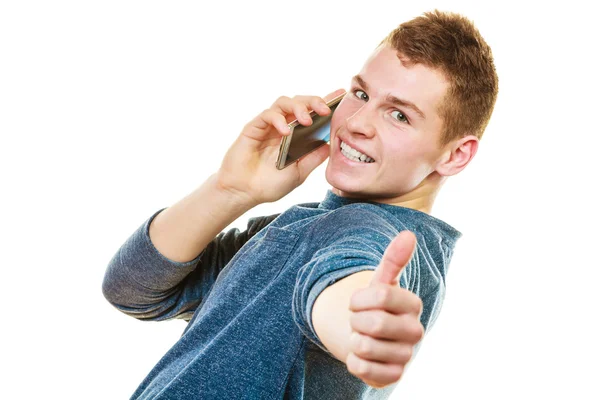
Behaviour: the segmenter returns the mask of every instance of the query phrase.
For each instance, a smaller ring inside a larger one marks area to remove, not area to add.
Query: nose
[[[376,131],[373,123],[374,119],[373,114],[374,111],[369,106],[370,103],[364,103],[356,112],[346,119],[346,126],[349,132],[353,134],[363,135],[368,138],[372,138],[375,134]]]

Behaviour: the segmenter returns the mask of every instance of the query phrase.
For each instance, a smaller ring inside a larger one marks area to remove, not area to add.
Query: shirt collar
[[[391,213],[401,220],[404,218],[417,218],[424,221],[439,230],[444,232],[453,242],[461,237],[462,233],[447,223],[439,219],[421,211],[405,207],[395,205],[379,203],[363,199],[351,198],[339,196],[334,193],[329,189],[326,194],[324,199],[319,203],[318,208],[332,210],[336,209],[349,204],[358,203],[366,203],[378,206]]]

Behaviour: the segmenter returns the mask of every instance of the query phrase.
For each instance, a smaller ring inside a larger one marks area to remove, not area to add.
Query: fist
[[[403,231],[389,245],[368,287],[355,291],[350,300],[349,308],[351,312],[350,323],[352,330],[349,343],[349,353],[346,360],[348,371],[373,387],[382,388],[396,382],[401,378],[405,367],[412,357],[414,346],[424,337],[424,328],[420,322],[423,306],[421,299],[413,293],[399,286],[399,276],[412,257],[417,242],[413,232]]]

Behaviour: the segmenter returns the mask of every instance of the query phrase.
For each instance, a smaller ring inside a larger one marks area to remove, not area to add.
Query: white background
[[[597,380],[600,354],[597,293],[599,280],[597,175],[598,113],[598,19],[583,2],[491,2],[443,1],[163,2],[147,1],[3,1],[0,6],[0,122],[2,338],[2,398],[127,399],[155,364],[177,339],[186,325],[184,321],[142,322],[119,313],[102,297],[101,284],[107,263],[120,246],[152,213],[183,198],[213,173],[244,124],[282,95],[325,94],[347,85],[380,40],[399,24],[433,8],[459,12],[473,20],[493,50],[501,87],[496,108],[477,155],[469,167],[444,186],[432,213],[463,232],[447,277],[447,295],[442,313],[391,398],[402,399],[459,398],[463,399],[600,398]],[[298,202],[320,201],[328,190],[323,164],[297,189],[279,202],[257,206],[229,227],[244,228],[248,217],[279,212]]]

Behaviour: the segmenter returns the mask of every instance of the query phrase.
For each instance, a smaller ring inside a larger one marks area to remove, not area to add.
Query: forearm
[[[220,250],[213,248],[212,253],[204,257],[207,262],[197,269],[201,253],[224,228],[251,207],[219,189],[213,176],[193,192],[171,207],[156,213],[136,230],[118,250],[109,263],[103,282],[103,294],[108,301],[125,313],[140,319],[166,319],[194,310],[197,305],[209,291],[223,265],[218,261],[227,257],[227,248],[235,252],[236,234],[221,237],[226,242],[218,255],[213,253]],[[180,282],[191,276],[191,281],[181,286]]]
[[[312,322],[318,337],[326,348],[339,360],[345,363],[349,352],[351,328],[350,323],[351,312],[349,308],[351,295],[358,289],[367,287],[374,273],[373,271],[361,271],[342,279],[325,289],[314,302],[312,313]]]
[[[149,233],[152,243],[163,256],[177,262],[186,262],[196,258],[217,234],[255,205],[247,202],[220,188],[217,182],[216,175],[212,175],[199,187],[181,200],[163,211],[155,217],[150,226]]]

